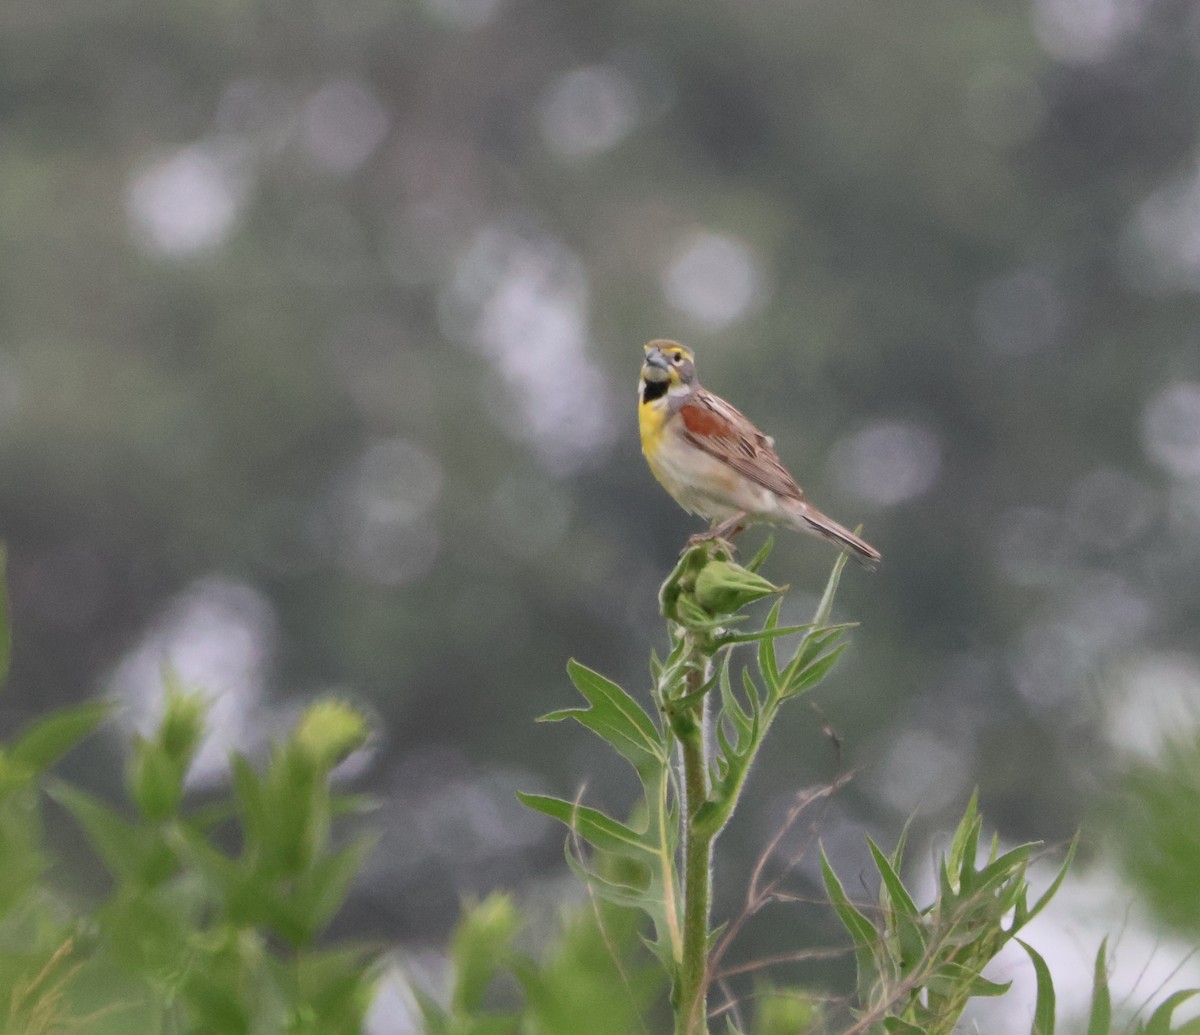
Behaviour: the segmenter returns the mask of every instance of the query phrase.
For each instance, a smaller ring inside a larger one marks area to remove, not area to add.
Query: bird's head
[[[642,396],[647,401],[660,397],[673,389],[687,389],[696,382],[694,354],[686,347],[670,340],[658,339],[644,345],[645,359],[641,370]]]

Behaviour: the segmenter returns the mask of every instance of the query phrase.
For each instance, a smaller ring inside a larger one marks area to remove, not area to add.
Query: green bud
[[[293,742],[300,753],[324,769],[331,769],[364,743],[368,734],[368,726],[365,717],[358,711],[344,702],[333,700],[324,700],[309,706],[302,715],[293,733]]]
[[[149,820],[165,820],[177,812],[183,797],[184,783],[187,772],[204,736],[208,702],[202,694],[182,691],[172,673],[168,672],[164,714],[154,738],[136,738],[129,778],[130,790],[141,814]]]
[[[165,713],[160,727],[158,739],[162,749],[166,755],[187,765],[191,761],[203,735],[208,702],[201,694],[184,692],[171,688],[167,695]]]
[[[711,615],[702,608],[691,594],[681,594],[675,601],[674,610],[671,617],[681,625],[690,628],[701,628],[711,624]]]
[[[138,737],[135,743],[129,781],[131,793],[139,811],[145,819],[153,821],[165,820],[177,812],[183,797],[183,785],[186,768],[179,760],[168,755],[159,742]]]
[[[725,561],[713,561],[703,568],[696,579],[695,590],[696,601],[711,615],[731,614],[747,604],[783,590],[750,570],[739,565]]]

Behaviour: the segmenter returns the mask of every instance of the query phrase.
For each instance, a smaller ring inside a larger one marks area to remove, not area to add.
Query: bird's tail
[[[876,570],[881,560],[881,553],[854,533],[828,517],[806,502],[801,501],[787,508],[787,514],[792,525],[796,530],[824,538],[848,554],[868,570]]]

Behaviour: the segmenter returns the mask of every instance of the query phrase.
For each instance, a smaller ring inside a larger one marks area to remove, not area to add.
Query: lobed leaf
[[[668,752],[659,729],[641,706],[619,685],[572,659],[568,664],[568,672],[575,686],[590,704],[589,708],[574,708],[558,710],[542,717],[541,721],[557,721],[571,717],[601,737],[632,764],[641,773],[652,771],[667,763]]]

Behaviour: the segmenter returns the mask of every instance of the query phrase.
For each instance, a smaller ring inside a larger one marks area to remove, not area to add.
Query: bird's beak
[[[668,380],[670,375],[670,369],[668,361],[659,349],[655,348],[646,352],[642,373],[643,378],[648,381],[661,381]]]

